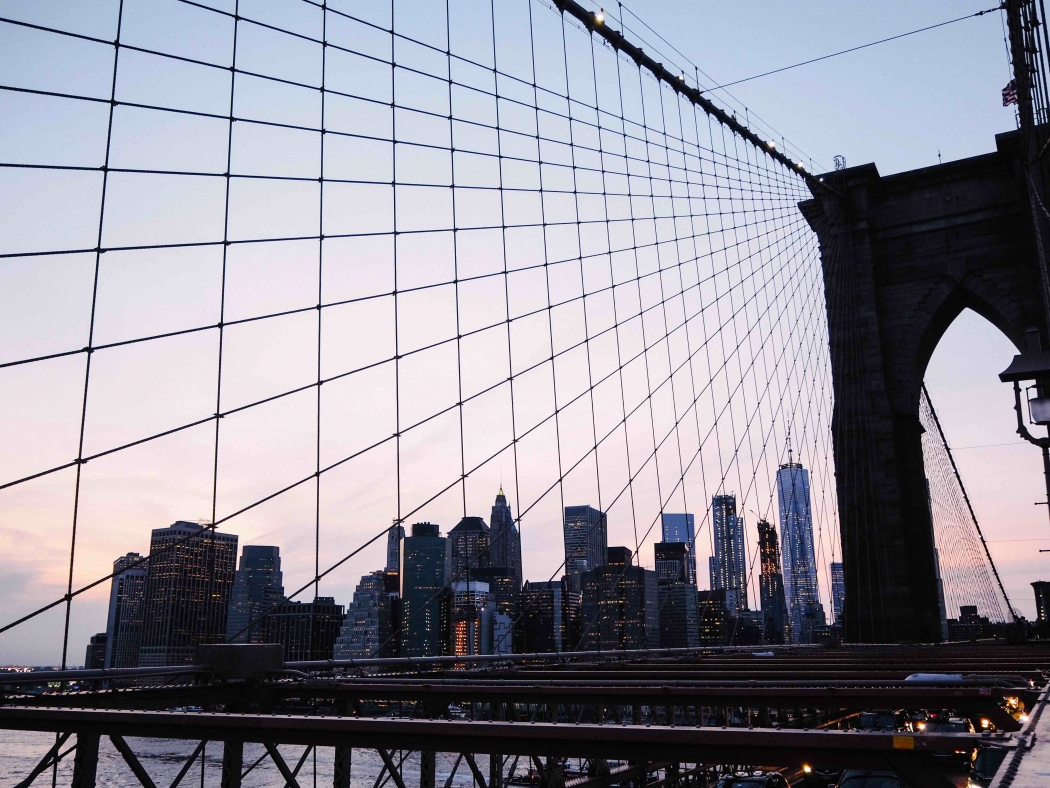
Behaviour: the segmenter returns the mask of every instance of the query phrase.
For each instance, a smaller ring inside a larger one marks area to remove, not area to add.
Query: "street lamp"
[[[1015,356],[1007,369],[1000,373],[1000,381],[1013,383],[1018,434],[1027,441],[1041,448],[1043,459],[1044,476],[1047,490],[1047,500],[1039,503],[1050,505],[1050,350],[1031,349],[1026,352]],[[1032,434],[1025,423],[1021,401],[1021,382],[1032,383],[1024,388],[1028,409],[1028,420],[1031,424],[1048,427],[1048,437],[1037,438]],[[1028,330],[1028,348],[1038,348],[1040,344],[1037,330]]]

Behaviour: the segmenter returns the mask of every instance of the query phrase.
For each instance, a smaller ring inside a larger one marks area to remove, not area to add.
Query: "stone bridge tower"
[[[820,240],[825,282],[835,399],[833,432],[846,589],[845,634],[849,642],[938,641],[940,634],[933,533],[923,461],[919,415],[920,390],[928,362],[943,333],[965,307],[987,318],[1021,349],[1028,329],[1038,328],[1044,341],[1047,336],[1032,218],[1022,166],[1019,133],[997,135],[995,153],[882,178],[873,163],[825,175],[828,191],[799,206]]]

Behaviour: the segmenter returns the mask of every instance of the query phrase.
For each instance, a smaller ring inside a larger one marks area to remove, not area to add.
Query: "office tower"
[[[282,644],[285,661],[316,660],[333,659],[334,645],[345,619],[344,606],[336,604],[333,597],[316,597],[312,602],[306,603],[286,600],[277,605],[264,619],[265,642]]]
[[[107,649],[107,632],[101,632],[90,637],[89,643],[86,649],[84,665],[84,669],[101,669],[105,667],[105,661]]]
[[[687,544],[689,549],[689,582],[696,586],[697,580],[694,519],[692,514],[662,513],[661,518],[662,542],[667,543],[679,542]]]
[[[807,621],[812,622],[816,615],[814,606],[820,606],[814,549],[809,478],[808,471],[799,463],[792,462],[789,448],[789,462],[781,465],[777,473],[777,482],[781,535],[782,561],[786,601],[788,609],[791,639],[793,643],[812,643],[812,633]]]
[[[488,640],[488,649],[492,646],[491,629],[492,621],[488,583],[472,581],[453,581],[451,590],[452,596],[449,638],[449,654],[456,656],[468,656],[486,653],[484,641]],[[482,611],[489,606],[489,615],[483,618]],[[485,624],[488,624],[489,632],[485,633]]]
[[[448,539],[451,558],[451,582],[464,581],[474,577],[476,571],[489,566],[490,550],[490,528],[481,517],[465,517],[448,533]]]
[[[518,653],[550,653],[577,650],[578,627],[581,599],[581,592],[572,590],[572,584],[566,576],[559,580],[549,581],[527,581],[522,588],[515,635]]]
[[[564,528],[565,570],[566,574],[578,574],[605,565],[607,555],[607,514],[588,505],[564,507]]]
[[[334,659],[352,659],[397,656],[399,638],[395,636],[399,605],[399,584],[397,570],[375,571],[363,576],[356,588],[344,622],[334,646]]]
[[[442,597],[450,572],[450,556],[448,539],[440,536],[439,525],[426,522],[411,525],[411,535],[402,539],[400,583],[401,612],[400,631],[400,656],[439,656],[444,652],[443,642]]]
[[[613,547],[608,549],[607,564],[584,572],[580,576],[582,593],[580,650],[612,650],[659,647],[659,616],[657,576],[655,572],[632,564],[632,553],[627,547]]]
[[[499,566],[489,566],[470,573],[470,579],[488,583],[492,603],[500,612],[513,614],[516,609],[521,588],[516,588],[516,580],[510,568]]]
[[[727,610],[734,615],[748,608],[747,583],[746,575],[747,561],[744,534],[744,518],[737,515],[735,495],[719,495],[712,498],[712,527],[714,542],[714,553],[709,562],[712,590],[725,590]]]
[[[405,535],[405,530],[403,526],[395,522],[390,528],[387,535],[386,562],[386,570],[397,572],[400,565],[400,544]]]
[[[147,575],[139,665],[145,667],[189,664],[193,662],[197,645],[225,642],[227,614],[236,568],[238,536],[222,533],[197,523],[179,521],[166,528],[154,529],[151,536],[149,571]]]
[[[226,631],[226,641],[259,643],[264,642],[264,624],[261,619],[273,606],[283,601],[284,593],[279,548],[275,546],[245,545],[242,549],[239,566],[235,574],[228,611]]]
[[[143,605],[145,597],[148,562],[142,561],[142,556],[137,553],[129,553],[114,561],[107,621],[104,668],[126,668],[138,666],[142,629]]]
[[[841,626],[844,607],[845,595],[845,588],[844,571],[842,562],[832,562],[829,564],[831,583],[831,592],[834,621],[835,624]]]
[[[1031,584],[1034,590],[1037,618],[1037,622],[1046,622],[1050,617],[1050,582],[1044,581],[1036,581]]]
[[[787,612],[783,576],[781,570],[781,559],[777,534],[774,525],[763,519],[757,523],[759,538],[760,574],[759,578],[761,610],[763,615],[765,640],[769,643],[784,643],[787,635]]]
[[[691,552],[688,544],[681,542],[662,543],[655,544],[654,550],[658,592],[660,643],[662,648],[677,648],[696,647],[700,645],[697,625],[696,588],[690,580],[690,564]]]
[[[490,566],[506,568],[511,578],[514,594],[520,592],[523,579],[520,534],[514,522],[512,512],[501,486],[498,492],[490,515]]]
[[[729,614],[727,609],[726,594],[724,588],[715,590],[701,590],[697,592],[697,602],[698,634],[701,645],[725,645],[728,639]]]

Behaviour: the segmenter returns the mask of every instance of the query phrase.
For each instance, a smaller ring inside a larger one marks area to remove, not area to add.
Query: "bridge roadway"
[[[224,741],[233,775],[244,742],[334,747],[348,759],[353,748],[377,749],[381,756],[395,750],[418,750],[433,763],[433,752],[456,752],[477,772],[474,753],[522,756],[542,771],[541,758],[579,757],[627,760],[638,771],[663,773],[650,787],[701,786],[700,765],[749,764],[797,770],[803,765],[892,769],[916,787],[949,786],[942,758],[985,742],[1004,747],[1024,746],[1050,672],[1050,646],[989,645],[821,649],[777,649],[771,652],[697,653],[644,660],[583,662],[581,654],[555,661],[521,655],[481,669],[450,669],[449,659],[422,665],[406,660],[371,660],[366,663],[279,663],[273,675],[240,681],[209,665],[192,666],[180,685],[49,692],[35,695],[19,691],[15,682],[40,683],[40,677],[4,677],[8,692],[0,698],[0,728],[78,734],[76,773],[89,774],[100,735],[110,737],[135,771],[134,754],[124,736]],[[848,721],[863,710],[941,710],[990,721],[999,731],[993,734],[941,734],[859,731]],[[507,777],[495,766],[483,788],[505,788]],[[904,680],[915,673],[958,674],[962,679],[928,678],[924,681]],[[1022,731],[1010,712],[1031,712],[1029,727]],[[185,706],[206,707],[206,712],[170,711]],[[420,788],[434,788],[432,769]],[[646,780],[631,778],[632,786],[646,786]],[[95,784],[82,778],[77,788]]]

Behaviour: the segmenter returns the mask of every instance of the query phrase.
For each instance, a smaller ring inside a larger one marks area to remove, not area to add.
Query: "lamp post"
[[[1050,350],[1031,349],[1026,352],[1015,356],[1009,367],[1000,374],[1000,381],[1013,383],[1018,434],[1027,441],[1041,448],[1043,460],[1044,477],[1047,493],[1047,500],[1038,504],[1048,505],[1050,511]],[[1025,389],[1028,406],[1028,420],[1031,424],[1048,427],[1048,437],[1035,437],[1025,423],[1022,407],[1021,382],[1030,383]],[[1031,329],[1028,333],[1029,347],[1040,347],[1038,331]],[[1035,396],[1030,395],[1034,389]]]

